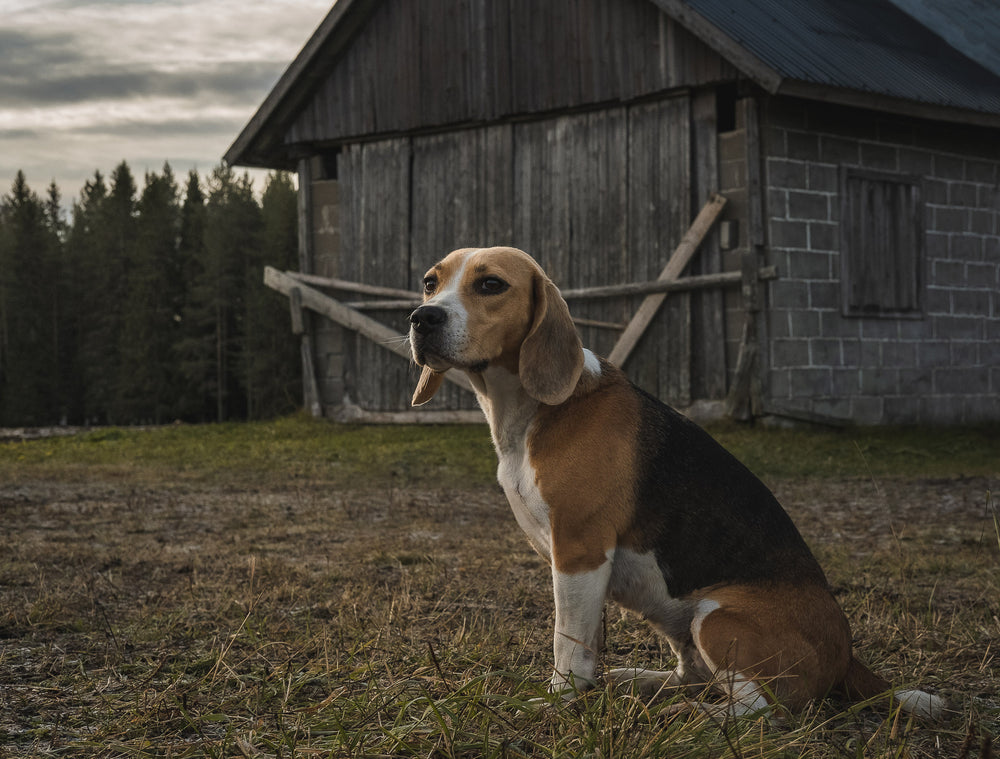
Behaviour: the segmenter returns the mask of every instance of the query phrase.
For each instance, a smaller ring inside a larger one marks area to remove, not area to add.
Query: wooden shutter
[[[848,316],[869,316],[918,317],[922,315],[925,276],[923,246],[924,226],[919,177],[907,175],[889,174],[844,168],[841,177],[841,223],[842,293],[843,313]]]

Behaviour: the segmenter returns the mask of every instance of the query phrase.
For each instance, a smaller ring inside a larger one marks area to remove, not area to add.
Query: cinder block
[[[917,363],[916,358],[916,343],[893,341],[885,341],[882,346],[882,365],[889,368],[915,367]]]
[[[851,401],[851,408],[850,417],[855,423],[863,425],[875,425],[884,423],[884,402],[883,397],[861,396],[855,396]]]
[[[895,146],[876,143],[860,143],[861,165],[866,168],[887,171],[898,171],[898,152]]]
[[[789,279],[780,279],[769,283],[769,301],[772,308],[789,309],[805,309],[810,308],[808,282]]]
[[[835,310],[840,308],[840,285],[839,281],[813,281],[809,283],[810,303],[810,307],[818,309]]]
[[[828,368],[792,368],[789,372],[790,395],[794,398],[807,398],[828,397],[832,396],[832,371]]]
[[[914,397],[925,394],[929,394],[933,392],[933,370],[925,368],[921,369],[901,369],[899,372],[899,378],[900,386],[909,396]]]
[[[818,160],[820,155],[819,142],[819,135],[812,132],[805,132],[794,130],[787,131],[787,155],[792,158],[807,161],[814,161]]]
[[[773,218],[770,222],[770,238],[772,247],[806,249],[808,245],[808,224],[804,221],[787,221]]]
[[[925,395],[920,398],[919,424],[938,425],[959,424],[963,421],[963,399],[959,396]]]
[[[921,175],[930,175],[933,170],[933,154],[927,151],[902,147],[898,150],[898,163],[899,171],[905,173]]]
[[[993,394],[966,396],[963,400],[963,424],[980,424],[1000,420],[1000,396]]]
[[[831,195],[824,193],[818,193],[806,191],[788,191],[788,216],[792,219],[799,219],[825,221],[830,220],[830,209]]]
[[[832,392],[834,396],[841,397],[856,396],[860,390],[860,378],[858,370],[853,367],[849,368],[834,368],[832,371]]]
[[[963,180],[965,177],[965,160],[959,157],[938,153],[933,155],[933,175],[936,177],[954,180]]]
[[[856,166],[860,164],[860,150],[858,141],[825,135],[821,135],[820,148],[820,160],[826,163]]]
[[[771,158],[767,160],[767,182],[769,186],[774,188],[799,189],[805,190],[807,186],[807,164],[801,161]]]
[[[839,225],[836,223],[827,223],[816,221],[808,223],[809,239],[808,245],[811,250],[830,251],[839,251]]]
[[[789,336],[793,337],[804,338],[815,337],[820,331],[820,313],[814,310],[802,309],[790,310],[786,312],[788,318],[789,328]]]
[[[897,369],[877,368],[861,368],[860,373],[861,394],[878,396],[900,394],[899,373]]]
[[[807,173],[808,189],[814,191],[833,193],[839,192],[839,173],[837,167],[832,165],[811,163],[808,167]]]
[[[967,395],[984,394],[989,391],[990,383],[990,368],[983,366],[951,368],[941,368],[933,370],[934,391],[939,394]]]
[[[771,341],[771,367],[778,368],[804,367],[809,365],[809,347],[807,339],[776,339]]]
[[[908,395],[906,396],[888,396],[883,399],[883,415],[881,422],[886,424],[895,425],[916,424],[920,417],[920,400],[916,396]]]
[[[918,366],[922,367],[931,368],[949,366],[951,359],[950,343],[946,340],[937,340],[935,341],[926,341],[922,342],[917,345],[917,352]]]
[[[842,341],[838,339],[820,338],[809,339],[810,357],[810,365],[815,366],[838,367],[843,365]]]

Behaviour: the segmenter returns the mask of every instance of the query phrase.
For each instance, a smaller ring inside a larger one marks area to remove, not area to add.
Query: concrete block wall
[[[768,262],[777,266],[781,277],[768,285],[765,394],[772,407],[870,424],[964,424],[1000,420],[1000,131],[943,124],[795,100],[772,99],[762,110],[761,124]],[[840,218],[839,173],[842,166],[921,176],[924,203],[926,279],[923,314],[918,318],[852,317],[842,315],[840,289]]]

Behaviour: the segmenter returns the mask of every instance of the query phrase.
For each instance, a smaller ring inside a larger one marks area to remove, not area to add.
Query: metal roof
[[[896,6],[943,38],[951,46],[1000,76],[1000,4],[993,0],[889,0]]]
[[[681,21],[724,54],[743,53],[752,63],[743,68],[771,92],[788,91],[787,82],[800,84],[797,94],[807,95],[800,85],[836,88],[989,114],[1000,114],[1000,4],[986,0],[654,0],[669,13],[683,17]]]
[[[949,121],[1000,127],[1000,0],[650,0],[767,91]],[[276,166],[285,129],[336,58],[382,0],[335,0],[329,13],[224,156],[232,164]]]

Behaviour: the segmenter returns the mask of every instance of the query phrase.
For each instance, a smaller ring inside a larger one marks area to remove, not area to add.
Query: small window
[[[923,312],[925,279],[923,245],[924,229],[923,210],[919,176],[889,174],[845,168],[841,172],[841,281],[843,314],[849,316],[921,317]]]

